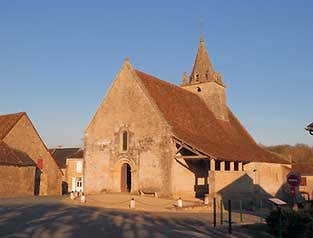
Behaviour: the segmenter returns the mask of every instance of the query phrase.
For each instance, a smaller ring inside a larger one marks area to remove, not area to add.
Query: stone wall
[[[131,170],[132,192],[136,192],[139,190],[154,191],[165,196],[171,194],[171,181],[169,180],[171,171],[171,161],[174,152],[170,147],[171,139],[167,129],[167,125],[151,100],[134,72],[129,64],[125,63],[112,85],[85,133],[85,193],[96,193],[106,190],[117,192],[121,192],[121,168],[124,163],[129,163]],[[121,146],[122,142],[122,135],[123,131],[127,131],[128,139],[128,147],[127,151],[123,151]]]
[[[62,175],[61,171],[54,160],[42,141],[26,115],[24,115],[17,123],[14,127],[9,133],[3,140],[6,143],[12,148],[21,151],[25,153],[37,164],[38,159],[43,159],[43,168],[40,180],[40,195],[60,195],[62,187]]]
[[[180,197],[188,197],[193,198],[195,195],[193,187],[195,183],[195,176],[193,172],[188,169],[187,170],[188,166],[185,160],[181,159],[182,160],[177,160],[173,159],[172,164],[172,186],[173,196],[177,198]]]
[[[281,188],[282,188],[284,184],[286,184],[287,175],[291,170],[291,166],[287,165],[277,164],[271,163],[251,162],[251,163],[244,165],[244,169],[253,182],[253,184],[260,186],[264,191],[265,192],[272,196],[276,196]]]
[[[0,197],[9,197],[26,196],[30,196],[34,195],[35,173],[35,169],[37,169],[33,166],[18,167],[16,166],[7,166],[1,165],[0,168]]]
[[[181,197],[188,198],[196,196],[197,189],[201,188],[201,186],[208,189],[210,196],[225,199],[250,200],[263,198],[266,199],[273,196],[282,198],[286,195],[283,190],[286,183],[286,177],[290,170],[290,166],[281,164],[253,162],[244,165],[244,171],[225,171],[203,170],[203,165],[198,165],[199,169],[197,170],[195,166],[191,166],[185,160],[179,159],[181,160],[173,160],[172,173],[172,188],[174,197]],[[196,172],[201,170],[202,166],[202,173]]]
[[[228,120],[228,113],[226,101],[226,97],[225,88],[222,86],[214,82],[208,82],[206,83],[199,83],[199,84],[183,86],[182,88],[194,93],[201,97],[205,102],[208,107],[214,114],[217,119],[224,120]]]

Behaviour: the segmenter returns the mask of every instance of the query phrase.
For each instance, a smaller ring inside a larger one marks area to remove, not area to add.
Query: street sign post
[[[296,195],[297,188],[298,188],[301,182],[301,177],[299,173],[295,172],[290,172],[287,176],[287,183],[289,184],[290,192],[291,195],[294,196]]]
[[[301,181],[301,177],[299,173],[295,172],[290,172],[287,176],[287,180],[288,184],[292,187],[297,187],[299,186]]]

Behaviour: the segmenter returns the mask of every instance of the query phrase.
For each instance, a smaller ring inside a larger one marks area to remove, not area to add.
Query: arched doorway
[[[121,192],[131,192],[131,168],[129,164],[127,163],[123,163],[121,167]]]

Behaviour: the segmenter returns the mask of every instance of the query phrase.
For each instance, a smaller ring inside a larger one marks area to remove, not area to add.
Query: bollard
[[[222,226],[223,222],[223,200],[220,200],[220,223]]]
[[[73,200],[75,199],[74,193],[72,191],[70,194],[70,199]]]
[[[213,201],[213,224],[215,228],[216,226],[216,199],[214,196]]]
[[[242,224],[243,220],[243,216],[242,212],[243,214],[242,202],[240,199],[239,203],[240,201],[240,221]]]
[[[130,207],[131,209],[135,209],[135,201],[133,197],[130,202],[129,208]]]
[[[231,211],[232,213],[231,209],[232,211],[231,204],[231,200],[228,200],[228,220],[229,224],[228,229],[228,233],[231,234],[232,232],[232,220]]]
[[[207,205],[209,204],[209,199],[208,194],[205,194],[204,199],[204,204]]]
[[[183,208],[183,202],[180,196],[179,199],[177,201],[177,206],[181,208],[182,206]]]
[[[86,201],[86,199],[84,194],[83,192],[80,198],[81,203],[85,203]]]

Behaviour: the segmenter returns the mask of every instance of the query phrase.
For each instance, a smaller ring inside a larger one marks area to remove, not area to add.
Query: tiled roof
[[[24,153],[20,151],[15,150],[11,148],[4,142],[0,140],[0,165],[5,165],[24,166],[36,166],[36,165],[31,158],[30,158]]]
[[[229,109],[229,121],[224,121],[216,119],[213,114],[208,108],[203,100],[195,94],[177,86],[161,80],[142,72],[135,70],[137,76],[141,79],[142,83],[164,117],[167,122],[172,128],[173,136],[196,148],[206,154],[216,158],[231,161],[248,161],[278,163],[289,163],[283,157],[274,153],[268,151],[257,145],[253,139],[236,118]]]
[[[301,174],[303,176],[313,176],[313,164],[292,164],[292,170],[297,172]]]
[[[19,113],[3,115],[0,115],[0,140],[4,138],[10,131],[23,115],[25,115],[24,111]]]
[[[51,148],[53,149],[49,149],[49,150],[59,167],[63,169],[64,168],[66,168],[66,159],[70,156],[76,153],[81,149],[79,148]]]
[[[84,155],[84,150],[83,149],[79,149],[77,152],[67,157],[68,158],[79,158],[83,159]]]

